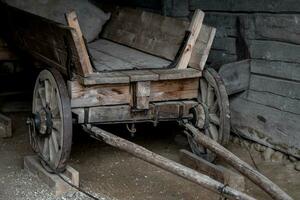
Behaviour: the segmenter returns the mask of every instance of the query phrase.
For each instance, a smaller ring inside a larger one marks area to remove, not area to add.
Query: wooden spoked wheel
[[[225,87],[221,78],[215,70],[211,68],[207,68],[203,73],[203,76],[200,80],[200,88],[199,105],[191,111],[194,116],[193,124],[198,128],[206,135],[223,145],[225,145],[228,143],[230,134],[230,117],[229,102],[227,93]],[[211,162],[215,160],[216,156],[212,152],[198,144],[191,138],[193,137],[188,137],[188,140],[193,153]]]
[[[32,113],[30,133],[30,142],[33,148],[41,158],[41,161],[48,170],[60,172],[64,170],[71,151],[72,135],[72,118],[70,105],[70,101],[65,82],[60,73],[52,68],[48,70],[43,70],[37,78],[34,90],[33,98]]]

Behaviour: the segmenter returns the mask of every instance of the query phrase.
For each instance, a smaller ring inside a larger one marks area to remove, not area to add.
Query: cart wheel
[[[191,110],[191,113],[195,116],[192,122],[197,128],[202,129],[205,134],[221,144],[224,145],[228,144],[230,133],[230,117],[229,102],[227,93],[223,82],[221,78],[215,70],[211,68],[207,68],[203,73],[203,78],[200,79],[200,88],[199,105]],[[190,137],[188,137],[189,144],[192,150],[196,155],[200,156],[209,161],[213,162],[216,158],[215,154],[198,144]]]
[[[38,76],[35,85],[33,97],[32,116],[30,120],[30,142],[34,151],[38,153],[44,166],[45,166],[47,170],[52,171],[61,172],[65,170],[66,164],[70,154],[72,141],[72,119],[70,101],[64,80],[59,72],[53,69],[46,70],[43,70]]]

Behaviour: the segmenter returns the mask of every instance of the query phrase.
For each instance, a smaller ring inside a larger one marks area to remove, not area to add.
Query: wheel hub
[[[53,124],[52,120],[52,116],[51,112],[49,108],[43,108],[43,109],[35,114],[33,114],[33,121],[35,128],[36,131],[37,129],[37,134],[40,136],[46,137],[50,135],[52,131]]]
[[[209,111],[208,107],[204,104],[203,103],[199,103],[199,104],[191,109],[190,112],[193,116],[192,120],[191,121],[193,125],[200,129],[206,129],[209,125]]]

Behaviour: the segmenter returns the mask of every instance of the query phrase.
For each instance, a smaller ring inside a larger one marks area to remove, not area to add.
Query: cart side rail
[[[84,66],[78,54],[73,36],[77,34],[75,30],[67,26],[60,24],[39,16],[21,10],[8,5],[6,3],[0,2],[1,18],[1,23],[5,30],[5,38],[14,46],[21,50],[30,54],[38,60],[51,66],[56,68],[65,75],[73,73],[83,76],[85,76]]]
[[[111,17],[101,35],[104,38],[145,52],[157,56],[170,60],[174,60],[177,55],[185,37],[186,31],[192,31],[191,35],[196,38],[195,44],[192,47],[192,53],[189,59],[189,66],[202,71],[205,65],[215,35],[216,29],[201,23],[205,14],[199,10],[198,15],[195,13],[192,21],[167,17],[154,13],[148,12],[138,9],[128,8],[124,7],[122,8],[118,8],[113,12]],[[198,27],[200,27],[200,33],[197,35],[197,31],[193,32]],[[187,45],[191,44],[187,40]]]

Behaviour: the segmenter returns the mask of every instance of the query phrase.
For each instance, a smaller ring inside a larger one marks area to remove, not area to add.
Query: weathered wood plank
[[[118,10],[113,14],[111,19],[103,32],[102,37],[128,46],[169,60],[174,60],[185,35],[185,31],[188,30],[190,22],[185,20],[176,19],[176,18],[165,17],[157,14],[151,13],[135,9],[123,8]],[[207,59],[206,57],[211,45],[213,36],[215,30],[211,27],[204,25],[203,24],[195,46],[197,50],[193,51],[191,58],[192,62],[188,64],[198,69],[202,69]]]
[[[300,83],[286,80],[282,80],[274,78],[257,75],[251,75],[250,80],[250,89],[255,91],[266,92],[274,93],[275,94],[285,96],[296,99],[300,100],[300,92],[299,87],[300,89]]]
[[[66,60],[67,60],[68,53],[70,50],[72,62],[74,63],[74,67],[73,71],[78,74],[83,75],[81,65],[79,61],[79,57],[75,49],[75,45],[72,36],[72,29],[66,26],[59,24],[53,22],[38,16],[20,10],[9,6],[5,5],[1,7],[1,15],[3,19],[10,19],[8,20],[3,20],[3,27],[6,27],[6,31],[2,34],[4,38],[14,42],[15,45],[22,50],[26,51],[34,56],[40,61],[53,67],[53,66],[59,69],[62,73],[66,73],[67,69],[67,64]],[[12,23],[15,26],[11,26]]]
[[[159,75],[155,73],[154,73],[150,70],[132,70],[128,71],[124,71],[120,72],[128,76],[130,80],[130,82],[145,81],[154,81],[159,80]]]
[[[136,103],[135,107],[138,109],[144,110],[149,109],[149,104],[150,100],[149,98],[151,91],[151,86],[150,88],[151,82],[149,81],[145,81],[141,82],[137,82],[136,85],[136,92],[135,97],[136,95],[135,105]]]
[[[207,60],[213,43],[216,32],[216,29],[212,27],[206,26],[202,26],[199,37],[198,38],[192,53],[189,65],[190,66],[196,69],[203,70],[205,66]]]
[[[263,1],[259,0],[246,1],[242,0],[209,0],[211,1],[203,0],[191,0],[190,3],[190,9],[192,10],[197,9],[201,9],[210,11],[214,11],[237,12],[290,12],[299,12],[300,2],[297,0],[281,1],[283,0],[267,0]]]
[[[245,92],[245,98],[246,98],[251,101],[254,102],[261,104],[283,111],[296,114],[299,114],[299,118],[300,116],[300,99],[294,99],[287,97],[268,92],[261,92],[250,90],[248,90],[246,94]]]
[[[235,97],[230,100],[231,120],[232,128],[234,132],[238,131],[237,133],[245,137],[258,142],[264,145],[270,146],[278,150],[294,156],[300,158],[300,143],[298,142],[300,139],[300,135],[295,133],[300,133],[300,115],[282,111],[274,108],[250,101],[243,97]]]
[[[100,39],[88,45],[91,54],[94,62],[98,71],[102,71],[104,70],[101,65],[107,66],[111,68],[111,70],[118,70],[137,69],[158,68],[162,68],[169,65],[171,61],[155,56],[151,55],[129,47],[113,42],[104,39]]]
[[[71,102],[72,108],[81,107],[85,107],[105,105],[113,105],[128,104],[132,105],[134,95],[131,89],[132,85],[128,83],[122,84],[106,84],[87,86],[81,85],[79,81],[69,81],[68,84],[71,98]],[[171,80],[159,81],[151,81],[149,101],[153,102],[162,101],[176,100],[183,99],[193,99],[197,98],[198,94],[198,89],[199,85],[198,78],[194,78],[190,79]],[[135,82],[131,84],[136,84]]]
[[[126,84],[104,85],[98,85],[89,87],[85,87],[78,82],[76,81],[69,81],[68,83],[69,85],[71,101],[71,107],[73,108],[80,107],[84,107],[104,105],[109,105],[128,104],[131,100],[131,94],[130,85]]]
[[[242,60],[244,61],[240,61],[223,65],[220,69],[219,72],[220,76],[221,76],[226,88],[227,94],[229,95],[243,91],[249,88],[250,76],[250,60]]]
[[[300,17],[299,11],[298,13],[282,14],[265,14],[259,13],[261,14],[246,15],[240,16],[240,27],[243,38],[255,40],[269,40],[296,44],[300,44],[300,26],[298,20]]]
[[[184,107],[183,105],[185,101],[173,101],[175,102],[153,103],[149,103],[149,110],[146,112],[132,112],[132,107],[128,105],[105,106],[97,107],[93,107],[89,108],[87,121],[90,123],[110,123],[117,122],[121,123],[132,122],[136,122],[148,120],[172,120],[180,118],[180,111],[179,107],[182,106],[182,117],[189,117],[189,108],[195,105],[196,101],[186,101],[186,105]],[[77,113],[82,115],[81,112],[76,111]],[[84,115],[79,118],[84,118]]]
[[[173,69],[169,69],[151,70],[151,71],[159,75],[159,80],[170,80],[181,79],[194,78],[201,77],[202,73],[200,70],[197,70],[192,68],[188,68],[183,70]]]
[[[251,62],[251,73],[255,73],[256,74],[270,76],[278,78],[290,80],[295,81],[300,81],[300,64],[294,63],[290,63],[284,62],[257,60],[252,59]]]
[[[111,19],[108,23],[102,35],[103,37],[114,41],[149,53],[154,55],[163,57],[172,60],[174,59],[176,55],[184,35],[189,23],[186,21],[179,21],[174,18],[166,17],[156,14],[135,9],[123,8],[113,13]]]
[[[72,36],[75,43],[75,47],[77,51],[77,53],[79,57],[79,61],[80,61],[83,73],[84,76],[88,76],[87,75],[92,73],[93,71],[92,67],[86,47],[85,43],[79,24],[75,11],[73,11],[71,12],[66,14],[66,19],[68,24],[72,29],[73,27],[75,31],[72,31]]]
[[[197,9],[194,14],[188,30],[189,30],[191,34],[190,35],[187,41],[185,49],[184,48],[183,53],[179,59],[178,63],[176,67],[178,69],[186,69],[190,61],[195,44],[199,36],[199,35],[202,25],[204,17],[204,13],[201,10]]]
[[[300,46],[298,45],[288,43],[272,41],[260,40],[248,40],[247,42],[249,46],[249,50],[250,56],[253,59],[261,59],[273,61],[282,61],[289,62],[300,63],[300,57],[298,53],[300,50]]]
[[[105,84],[124,83],[129,83],[130,81],[130,80],[129,76],[119,72],[103,72],[99,73],[96,73],[92,74],[88,77],[85,77],[77,76],[79,82],[84,85],[87,86],[95,85],[100,84]]]

